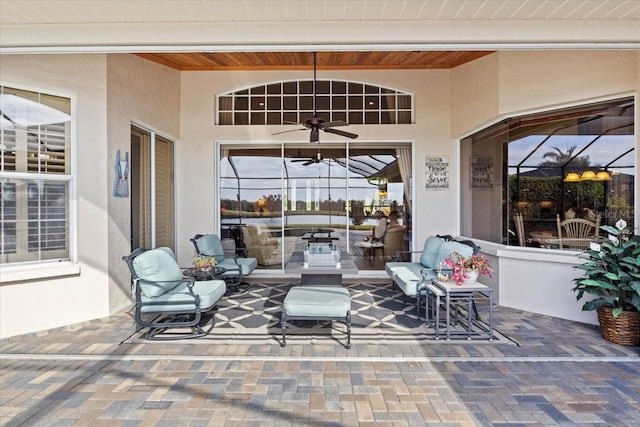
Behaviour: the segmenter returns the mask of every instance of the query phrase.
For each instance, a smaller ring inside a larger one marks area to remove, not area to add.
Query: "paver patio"
[[[334,426],[368,425],[393,426],[446,425],[640,425],[640,347],[617,346],[602,339],[596,327],[497,306],[495,313],[497,328],[521,345],[478,345],[464,341],[394,346],[352,343],[351,351],[336,343],[320,344],[257,345],[170,343],[119,343],[133,331],[131,314],[126,312],[107,318],[0,341],[0,418],[2,426],[26,425],[190,426],[209,425],[218,426],[285,425]]]

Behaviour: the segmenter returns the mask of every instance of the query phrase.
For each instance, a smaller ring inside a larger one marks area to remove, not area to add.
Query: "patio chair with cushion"
[[[436,235],[428,238],[425,242],[423,250],[419,252],[397,251],[397,261],[385,263],[385,269],[394,284],[407,296],[416,298],[416,305],[419,313],[421,299],[426,296],[426,288],[432,279],[437,277],[438,268],[442,265],[445,259],[455,252],[465,257],[478,253],[480,247],[470,240],[456,240],[448,235],[442,236]],[[408,255],[419,253],[420,257],[418,262],[406,261],[399,261],[404,253]],[[446,265],[442,270],[446,272]]]
[[[383,242],[386,236],[386,234],[388,227],[388,221],[387,217],[381,214],[380,214],[378,222],[374,230],[374,240]]]
[[[384,241],[383,253],[384,257],[395,257],[398,251],[403,251],[404,247],[405,239],[406,228],[402,226],[397,226],[399,227],[390,228],[386,231]]]
[[[282,263],[282,259],[280,251],[280,245],[278,240],[272,237],[271,233],[265,228],[257,224],[247,224],[242,230],[246,247],[250,256],[255,258],[258,264],[265,266],[277,265]]]
[[[191,240],[198,256],[209,256],[214,258],[216,262],[216,266],[224,268],[226,270],[218,277],[224,280],[229,287],[236,287],[242,284],[244,278],[253,272],[257,266],[257,259],[248,257],[238,257],[235,253],[231,258],[226,255],[219,236],[212,234],[197,234]]]
[[[145,334],[147,340],[168,340],[204,337],[213,329],[213,316],[205,313],[213,308],[226,291],[226,286],[223,280],[197,281],[184,277],[171,249],[166,246],[154,249],[136,249],[130,255],[122,257],[131,272],[132,286],[132,293],[135,299],[135,322],[141,328],[150,328]]]

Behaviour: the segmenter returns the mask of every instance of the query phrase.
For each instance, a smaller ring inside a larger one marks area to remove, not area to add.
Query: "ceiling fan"
[[[319,143],[319,131],[322,130],[327,133],[331,133],[353,139],[357,138],[359,135],[349,132],[333,128],[343,126],[348,126],[348,123],[344,121],[335,121],[327,122],[319,117],[317,116],[316,101],[316,82],[317,60],[317,52],[313,52],[313,63],[314,70],[313,81],[313,108],[314,112],[312,117],[307,119],[303,123],[299,123],[305,128],[280,132],[273,134],[275,135],[293,131],[309,129],[311,130],[310,137],[310,143]]]
[[[307,166],[313,164],[317,164],[321,163],[324,159],[322,155],[319,150],[316,154],[316,156],[312,156],[300,158],[297,158],[293,160],[291,160],[292,163],[299,162],[303,162],[301,166]]]

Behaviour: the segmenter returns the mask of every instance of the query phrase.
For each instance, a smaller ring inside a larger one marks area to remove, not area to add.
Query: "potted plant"
[[[197,271],[201,271],[205,272],[211,270],[216,264],[215,258],[208,256],[204,256],[200,255],[195,258],[193,262],[193,268]]]
[[[454,251],[451,255],[444,260],[444,264],[452,270],[451,279],[455,281],[457,285],[461,285],[464,283],[475,283],[479,274],[491,276],[492,271],[491,269],[489,260],[481,255],[471,255],[470,257],[466,257]]]
[[[640,345],[640,239],[634,238],[631,226],[627,228],[627,223],[621,219],[616,223],[615,227],[604,225],[599,228],[608,233],[608,239],[600,243],[591,243],[590,249],[580,255],[586,258],[585,263],[573,267],[582,271],[584,276],[574,279],[575,286],[572,290],[577,293],[577,301],[588,295],[593,297],[584,303],[582,310],[589,311],[596,310],[601,328],[601,332],[604,338],[615,343],[626,345]]]

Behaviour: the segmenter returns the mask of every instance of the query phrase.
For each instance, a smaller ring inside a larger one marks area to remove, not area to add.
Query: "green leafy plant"
[[[577,301],[587,295],[595,297],[584,303],[582,311],[591,311],[603,307],[611,307],[613,316],[617,317],[624,311],[640,312],[640,241],[633,238],[633,231],[624,220],[619,220],[614,227],[606,225],[599,227],[608,234],[608,239],[601,243],[591,243],[590,248],[582,256],[586,256],[586,262],[573,267],[583,271],[583,277],[573,279],[576,285],[572,290],[577,293]]]

